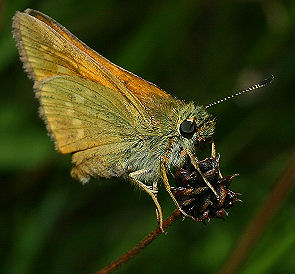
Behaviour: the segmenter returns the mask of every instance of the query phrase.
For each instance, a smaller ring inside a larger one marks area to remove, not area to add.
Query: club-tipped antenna
[[[264,81],[259,82],[252,86],[247,88],[248,89],[243,90],[219,100],[216,101],[205,106],[206,109],[213,106],[235,97],[243,94],[254,90],[257,89],[261,88],[269,84],[273,81],[274,77],[272,74],[271,76],[266,79],[262,80]]]

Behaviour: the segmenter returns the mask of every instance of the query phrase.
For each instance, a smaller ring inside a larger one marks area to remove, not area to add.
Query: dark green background
[[[201,104],[207,104],[274,74],[276,79],[270,86],[253,94],[241,97],[210,109],[218,118],[215,139],[218,151],[221,155],[221,168],[224,175],[239,173],[232,186],[233,191],[242,193],[243,204],[236,204],[225,221],[213,220],[207,226],[187,220],[177,222],[170,228],[167,236],[163,235],[136,258],[120,269],[118,273],[214,273],[219,269],[258,207],[264,200],[276,179],[287,164],[294,148],[295,128],[295,70],[295,1],[196,1],[180,0],[160,1],[69,1],[59,1],[1,0],[0,5],[0,66],[1,88],[0,115],[1,228],[1,273],[88,273],[96,271],[134,245],[156,226],[154,206],[150,198],[123,180],[106,180],[94,181],[84,186],[70,178],[71,157],[56,153],[43,124],[37,113],[38,105],[32,90],[32,83],[24,74],[11,33],[11,19],[16,10],[23,10],[28,7],[42,11],[58,21],[90,46],[115,63],[158,85],[172,94],[188,101],[193,100]],[[295,273],[295,194],[291,194],[270,224],[240,273]],[[172,202],[161,186],[159,198],[166,217],[175,209]]]

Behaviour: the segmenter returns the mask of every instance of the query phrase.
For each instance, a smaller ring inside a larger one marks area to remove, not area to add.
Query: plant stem
[[[162,232],[158,226],[155,230],[154,230],[149,234],[141,241],[132,248],[127,252],[106,266],[97,272],[95,273],[98,274],[103,274],[110,273],[113,271],[117,269],[128,261],[133,258],[138,254],[147,246],[160,235],[162,234]],[[178,219],[181,214],[179,210],[177,208],[163,223],[163,227],[165,231],[166,231],[168,227]]]

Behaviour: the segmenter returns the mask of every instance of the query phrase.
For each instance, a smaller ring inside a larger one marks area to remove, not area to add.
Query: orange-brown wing
[[[148,82],[132,73],[112,63],[102,56],[90,48],[57,22],[45,15],[38,11],[28,9],[24,11],[31,16],[43,22],[47,25],[54,30],[66,40],[73,45],[90,57],[98,64],[105,68],[119,79],[141,102],[147,105],[154,99],[158,97],[163,98],[167,98],[171,96],[165,92],[152,83]],[[82,75],[95,81],[101,82],[102,80],[99,75],[88,75],[82,68]],[[103,83],[105,86],[110,87],[107,83]]]
[[[155,124],[161,120],[166,124],[172,109],[182,102],[173,98],[155,86],[111,63],[88,47],[55,21],[39,12],[27,9],[24,13],[17,12],[13,19],[13,35],[17,42],[18,49],[25,68],[29,75],[33,79],[37,97],[40,102],[40,111],[49,131],[54,138],[58,150],[63,153],[73,153],[72,159],[75,166],[72,171],[72,175],[84,182],[88,180],[89,176],[100,176],[105,177],[122,175],[128,169],[128,160],[130,149],[144,140],[147,132],[153,130]]]
[[[128,132],[137,131],[139,125],[150,127],[153,120],[141,102],[120,80],[107,69],[98,63],[93,58],[66,39],[51,27],[38,19],[26,13],[17,12],[13,19],[13,34],[16,39],[21,58],[30,77],[34,80],[36,93],[41,105],[40,110],[50,132],[54,138],[58,149],[63,153],[70,153],[101,145],[106,136],[117,137],[111,141],[118,144],[127,137]],[[123,124],[126,130],[118,129]],[[117,134],[113,134],[112,129],[117,129]],[[82,134],[83,127],[88,128],[87,132],[83,130]],[[90,123],[93,123],[90,131]],[[134,138],[138,138],[134,132]],[[94,99],[93,103],[89,98]],[[104,126],[106,122],[109,126]]]

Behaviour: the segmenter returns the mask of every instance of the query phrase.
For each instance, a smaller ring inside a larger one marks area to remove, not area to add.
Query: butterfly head
[[[216,121],[216,117],[208,113],[203,106],[195,106],[194,104],[190,103],[183,108],[180,114],[178,125],[178,131],[182,139],[187,140],[192,140],[194,144],[201,143],[211,138],[214,132],[215,128]]]

